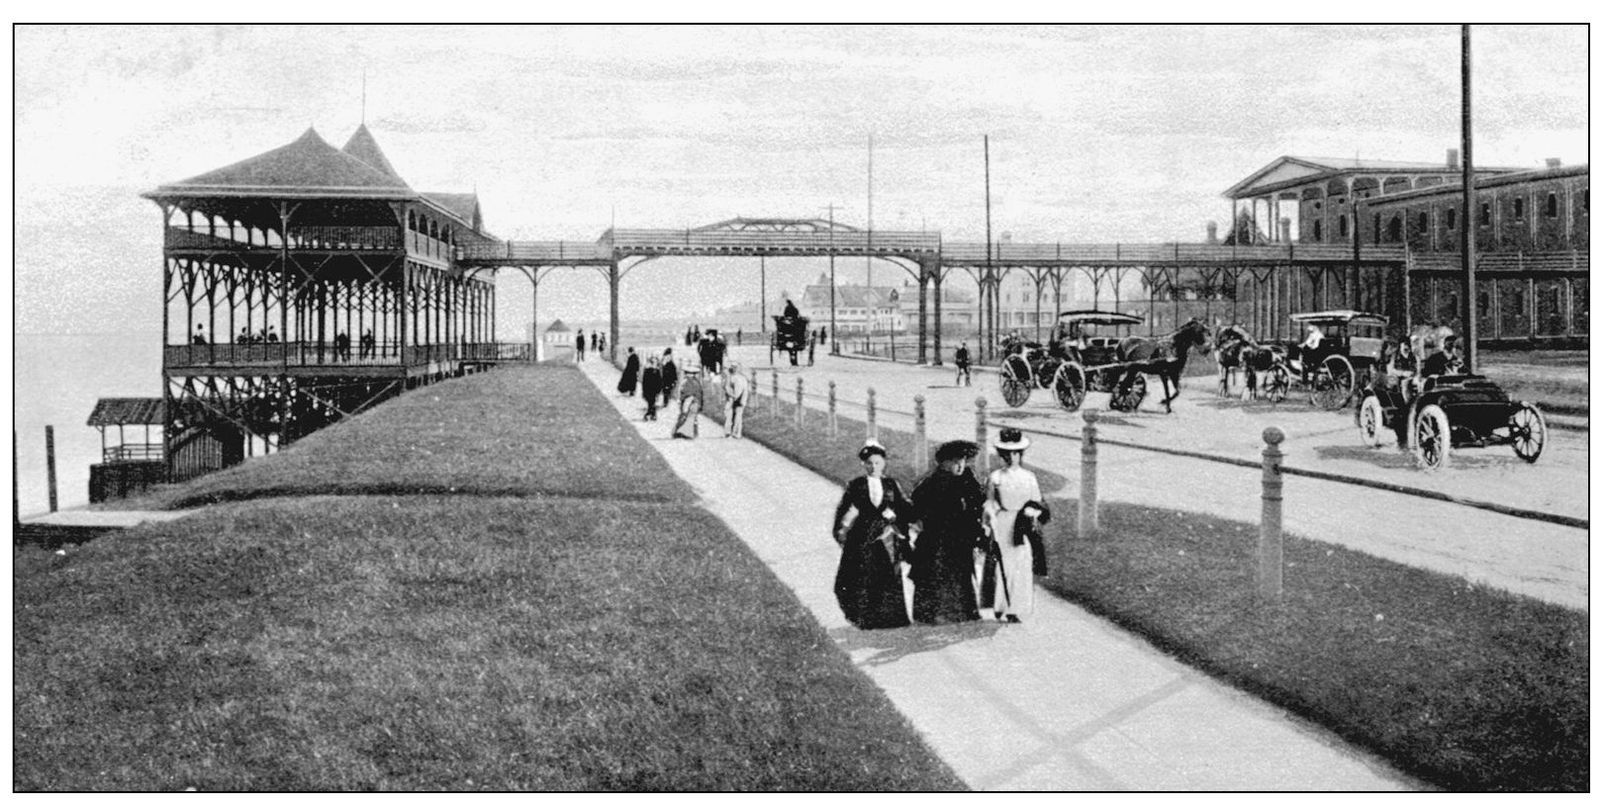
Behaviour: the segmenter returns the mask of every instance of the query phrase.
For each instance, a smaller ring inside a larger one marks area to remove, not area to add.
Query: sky
[[[623,27],[501,26],[24,26],[14,32],[14,333],[158,330],[161,316],[160,217],[155,205],[137,194],[288,144],[310,126],[338,147],[364,120],[399,173],[418,191],[478,192],[488,230],[501,238],[594,240],[608,227],[695,227],[735,217],[826,217],[874,228],[940,230],[946,240],[981,241],[987,229],[985,135],[989,141],[992,230],[1015,240],[1083,243],[1201,241],[1208,223],[1230,217],[1223,190],[1284,154],[1439,162],[1460,139],[1460,32],[1458,26],[637,26]],[[1480,165],[1539,167],[1551,156],[1573,165],[1588,160],[1588,40],[1585,26],[1473,26],[1474,159]],[[758,297],[756,261],[655,260],[625,278],[621,301],[626,317],[688,315]],[[542,281],[540,317],[583,321],[607,316],[606,285],[594,271],[569,271]],[[767,289],[798,291],[821,272],[822,261],[768,261]],[[529,283],[515,276],[499,279],[499,323],[528,321]],[[860,283],[869,271],[856,261],[838,276]],[[883,262],[872,270],[878,284],[900,274]]]

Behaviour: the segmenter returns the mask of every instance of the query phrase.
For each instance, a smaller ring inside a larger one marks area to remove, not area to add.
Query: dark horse
[[[1133,336],[1122,340],[1116,349],[1116,361],[1134,364],[1131,371],[1160,377],[1165,395],[1162,401],[1167,413],[1171,413],[1171,401],[1179,396],[1180,378],[1192,349],[1201,346],[1209,351],[1211,343],[1209,328],[1196,318],[1192,318],[1168,337],[1169,345],[1154,339]]]
[[[1240,367],[1244,370],[1245,381],[1244,395],[1251,399],[1257,397],[1257,375],[1269,369],[1275,359],[1270,348],[1261,345],[1238,323],[1219,329],[1214,341],[1215,357],[1220,368],[1219,392],[1222,397],[1228,395],[1233,371]]]

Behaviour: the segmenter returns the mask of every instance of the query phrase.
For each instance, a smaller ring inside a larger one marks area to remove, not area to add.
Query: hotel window
[[[1547,195],[1545,206],[1545,216],[1551,218],[1557,217],[1558,213],[1558,204],[1557,195],[1552,192]]]
[[[1339,237],[1347,237],[1348,233],[1348,221],[1346,215],[1340,215],[1338,221],[1338,233]]]
[[[1524,220],[1525,206],[1523,198],[1515,198],[1513,201],[1513,216],[1516,221],[1520,221]]]
[[[1429,218],[1427,212],[1422,212],[1418,214],[1418,231],[1422,233],[1427,233],[1429,226]]]
[[[1456,228],[1457,218],[1457,209],[1451,208],[1445,212],[1445,221],[1446,229],[1453,230]]]
[[[1491,223],[1491,205],[1487,203],[1481,203],[1479,213],[1479,226],[1489,226]]]

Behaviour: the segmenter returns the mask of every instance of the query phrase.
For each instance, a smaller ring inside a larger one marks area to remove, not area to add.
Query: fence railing
[[[466,343],[401,346],[398,341],[385,341],[366,348],[359,345],[339,350],[331,343],[303,342],[238,344],[226,343],[200,345],[168,345],[164,347],[164,366],[241,365],[271,366],[281,364],[293,366],[383,366],[416,365],[439,361],[476,361],[529,360],[529,343]]]
[[[400,249],[402,244],[399,230],[395,227],[353,226],[300,226],[289,229],[288,245],[289,249],[353,251],[395,251]],[[195,231],[180,227],[169,226],[165,231],[164,243],[166,247],[177,249],[200,249],[237,250],[242,248],[275,249],[282,248],[277,233],[262,234],[258,229],[218,234]]]
[[[1569,250],[1549,252],[1481,253],[1476,254],[1475,264],[1478,271],[1543,272],[1587,272],[1589,267],[1589,255],[1587,251]],[[1462,271],[1461,255],[1452,253],[1430,253],[1412,252],[1411,257],[1413,270]]]
[[[940,233],[930,232],[890,231],[764,231],[754,230],[728,231],[724,230],[618,229],[611,232],[613,249],[631,252],[670,252],[694,250],[783,251],[860,254],[867,252],[938,252],[942,246]]]
[[[994,263],[1009,263],[1030,261],[1057,262],[1213,262],[1228,263],[1236,261],[1338,261],[1353,260],[1356,253],[1351,245],[1289,243],[1280,245],[1240,246],[1173,242],[1169,243],[1105,244],[1046,243],[1002,243],[993,245],[991,258]],[[982,264],[988,259],[985,243],[946,242],[942,247],[943,263]],[[1361,246],[1358,257],[1363,260],[1405,260],[1405,249],[1401,246]]]
[[[165,457],[162,443],[127,443],[121,445],[104,448],[102,462],[109,463],[137,462],[148,461],[160,461]]]
[[[507,241],[498,243],[467,245],[457,248],[458,260],[525,260],[533,262],[579,260],[611,260],[611,251],[605,246],[595,241]]]

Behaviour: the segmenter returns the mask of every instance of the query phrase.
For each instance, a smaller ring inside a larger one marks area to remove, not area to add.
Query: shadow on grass
[[[1319,446],[1315,448],[1317,458],[1359,461],[1381,468],[1390,469],[1416,469],[1416,462],[1411,454],[1396,447],[1391,442],[1387,445],[1375,449],[1362,445],[1343,445]],[[1477,470],[1524,463],[1502,446],[1485,449],[1457,449],[1451,455],[1448,471],[1460,469]],[[1503,455],[1485,451],[1508,452]]]

